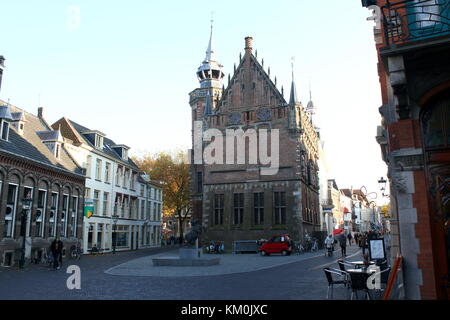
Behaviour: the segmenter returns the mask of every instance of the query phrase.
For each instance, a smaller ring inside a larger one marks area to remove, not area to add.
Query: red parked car
[[[273,253],[278,253],[284,255],[289,255],[292,253],[293,247],[292,242],[289,236],[290,235],[278,235],[273,237],[262,245],[258,250],[262,256],[267,256]]]

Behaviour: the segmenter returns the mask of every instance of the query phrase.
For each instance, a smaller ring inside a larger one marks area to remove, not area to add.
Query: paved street
[[[160,275],[156,276],[150,271],[146,271],[146,265],[150,260],[150,256],[175,254],[177,249],[151,249],[135,252],[122,252],[115,255],[110,254],[101,256],[85,256],[77,264],[81,269],[81,290],[69,290],[66,286],[67,279],[70,275],[65,272],[70,259],[61,270],[52,271],[43,265],[32,265],[23,270],[0,268],[0,299],[117,299],[200,300],[321,300],[326,298],[327,286],[323,268],[328,265],[338,268],[336,261],[339,255],[337,250],[334,257],[325,257],[323,251],[287,257],[277,256],[261,257],[254,254],[230,255],[222,255],[221,267],[213,267],[202,276],[198,275],[198,270],[182,267],[160,267]],[[348,248],[348,259],[361,259],[361,252],[355,245]],[[335,288],[335,299],[346,299],[345,289]],[[148,263],[148,270],[156,269]],[[184,271],[185,275],[179,273]]]

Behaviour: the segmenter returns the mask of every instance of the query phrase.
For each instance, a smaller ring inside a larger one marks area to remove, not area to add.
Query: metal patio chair
[[[324,268],[324,270],[328,283],[327,295],[327,299],[333,298],[333,293],[334,285],[338,285],[341,284],[347,287],[348,283],[348,274],[344,271],[339,270],[330,268]],[[339,277],[339,280],[337,280],[333,279],[333,275]]]

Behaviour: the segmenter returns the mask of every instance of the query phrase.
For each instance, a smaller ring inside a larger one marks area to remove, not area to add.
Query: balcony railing
[[[387,0],[386,5],[382,7],[385,42],[389,47],[393,44],[398,44],[447,35],[450,35],[450,0],[411,0],[394,2]]]

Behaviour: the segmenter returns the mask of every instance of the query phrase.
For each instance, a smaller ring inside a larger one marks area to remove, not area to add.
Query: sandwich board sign
[[[88,218],[89,218],[94,215],[94,205],[93,200],[85,200],[84,207],[84,216]]]

